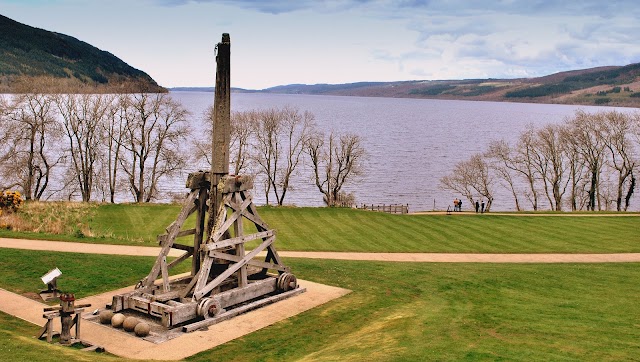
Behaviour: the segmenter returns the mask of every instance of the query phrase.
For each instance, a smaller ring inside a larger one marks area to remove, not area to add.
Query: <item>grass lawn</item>
[[[58,288],[63,291],[73,292],[77,299],[135,284],[149,273],[155,261],[154,257],[115,256],[109,255],[82,254],[40,251],[32,251],[0,248],[0,288],[20,294],[31,295],[46,287],[39,278],[55,267],[59,268],[63,273],[58,282]],[[190,263],[185,262],[170,270],[171,274],[181,273],[190,270]]]
[[[606,361],[635,360],[640,354],[640,304],[636,301],[640,292],[640,263],[611,264],[430,264],[286,259],[299,278],[351,289],[351,294],[282,322],[189,358],[193,361],[227,360],[232,361],[285,361],[352,360],[356,361],[493,360],[545,360]],[[47,266],[52,261],[65,262],[65,255],[81,258],[76,267],[64,269],[61,285],[91,294],[101,291],[93,282],[83,283],[82,275],[94,275],[106,266],[125,270],[124,275],[107,283],[115,288],[129,284],[145,275],[151,262],[149,258],[106,258],[96,255],[81,255],[0,249],[0,286],[11,290],[26,291],[40,288],[38,275],[12,271],[29,267],[15,260],[30,260],[32,264]],[[47,345],[32,338],[39,328],[0,313],[0,360],[20,360],[51,361],[63,359],[70,361],[93,360],[114,360],[111,356],[88,354]]]
[[[486,214],[482,215],[395,215],[357,210],[334,208],[284,208],[262,207],[258,209],[263,219],[278,232],[277,247],[282,250],[317,251],[384,252],[446,252],[515,253],[589,253],[640,252],[640,235],[637,231],[640,217],[524,217]],[[95,238],[38,234],[45,238],[103,243],[119,243],[135,245],[157,245],[155,239],[174,219],[180,210],[178,205],[132,204],[118,205],[104,204],[92,209],[88,225],[94,234],[107,237]],[[18,233],[2,230],[0,236],[34,238],[34,233]],[[189,244],[192,238],[186,237],[179,242]],[[186,225],[193,226],[193,221],[188,220]]]

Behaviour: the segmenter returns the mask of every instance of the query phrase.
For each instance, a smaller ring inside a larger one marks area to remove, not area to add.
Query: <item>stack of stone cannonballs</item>
[[[137,336],[142,337],[147,336],[150,332],[150,327],[148,323],[140,321],[134,317],[125,317],[125,315],[121,313],[114,314],[111,310],[105,310],[99,313],[99,317],[100,323],[105,324],[111,324],[115,328],[122,328],[126,331],[130,332],[134,332]]]

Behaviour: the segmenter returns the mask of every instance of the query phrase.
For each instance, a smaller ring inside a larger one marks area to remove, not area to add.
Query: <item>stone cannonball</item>
[[[125,319],[125,317],[123,314],[119,313],[115,314],[114,314],[111,320],[111,325],[116,328],[121,328]]]
[[[137,318],[133,317],[128,317],[124,319],[123,326],[124,330],[129,332],[134,331],[135,326],[139,323],[139,320]]]
[[[136,335],[136,336],[143,337],[147,336],[150,332],[150,325],[144,322],[140,322],[135,326],[134,331]]]
[[[99,313],[99,319],[101,324],[107,324],[111,323],[112,318],[114,315],[113,311],[109,310],[104,310]]]

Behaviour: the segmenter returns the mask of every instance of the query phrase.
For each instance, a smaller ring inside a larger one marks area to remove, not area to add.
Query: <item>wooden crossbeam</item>
[[[199,300],[226,279],[241,268],[245,264],[254,257],[260,252],[272,244],[275,239],[274,237],[268,238],[256,248],[246,255],[237,263],[230,265],[227,270],[222,273],[213,280],[200,288],[197,284],[196,286],[196,290],[194,293],[194,299]],[[212,258],[206,258],[210,260]]]
[[[176,238],[185,237],[183,236],[193,235],[197,232],[195,228],[194,229],[190,229],[184,230],[179,231],[177,235],[176,234]],[[158,235],[157,239],[161,246],[166,239],[167,241],[168,234],[161,234],[163,235]]]
[[[205,246],[206,251],[212,251],[223,248],[258,239],[262,239],[276,235],[275,234],[275,230],[268,230],[262,232],[241,236],[236,237],[229,239],[222,240],[214,243],[210,243]]]
[[[241,216],[241,211],[247,208],[251,202],[251,199],[246,199],[239,208],[240,211],[236,210],[219,228],[215,230],[210,239],[212,242],[217,242],[237,219]],[[226,210],[221,213],[226,214]]]
[[[193,255],[192,252],[188,251],[187,251],[179,257],[170,262],[167,266],[167,269],[171,269],[172,268],[181,262],[185,260],[192,255]]]
[[[281,271],[285,272],[289,272],[290,268],[285,266],[253,259],[251,259],[245,264],[258,267],[265,269],[269,269]],[[221,252],[212,251],[209,256],[216,258],[230,261],[235,262],[240,262],[243,258],[238,256]]]

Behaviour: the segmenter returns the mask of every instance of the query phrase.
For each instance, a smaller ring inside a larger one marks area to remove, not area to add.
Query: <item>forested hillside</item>
[[[96,86],[103,88],[116,88],[121,91],[125,87],[134,91],[165,91],[146,73],[132,67],[114,55],[70,36],[40,29],[25,25],[0,15],[0,91],[9,92],[20,92],[22,88],[28,85],[39,84],[41,90],[55,91],[57,87],[61,91],[83,85]]]
[[[318,84],[312,85],[298,84],[279,86],[266,89],[262,92],[275,93],[339,95],[448,99],[550,103],[625,106],[640,107],[640,63],[623,66],[611,66],[569,71],[536,78],[520,79],[478,79],[456,80],[426,80],[387,82],[365,82],[342,84]]]

